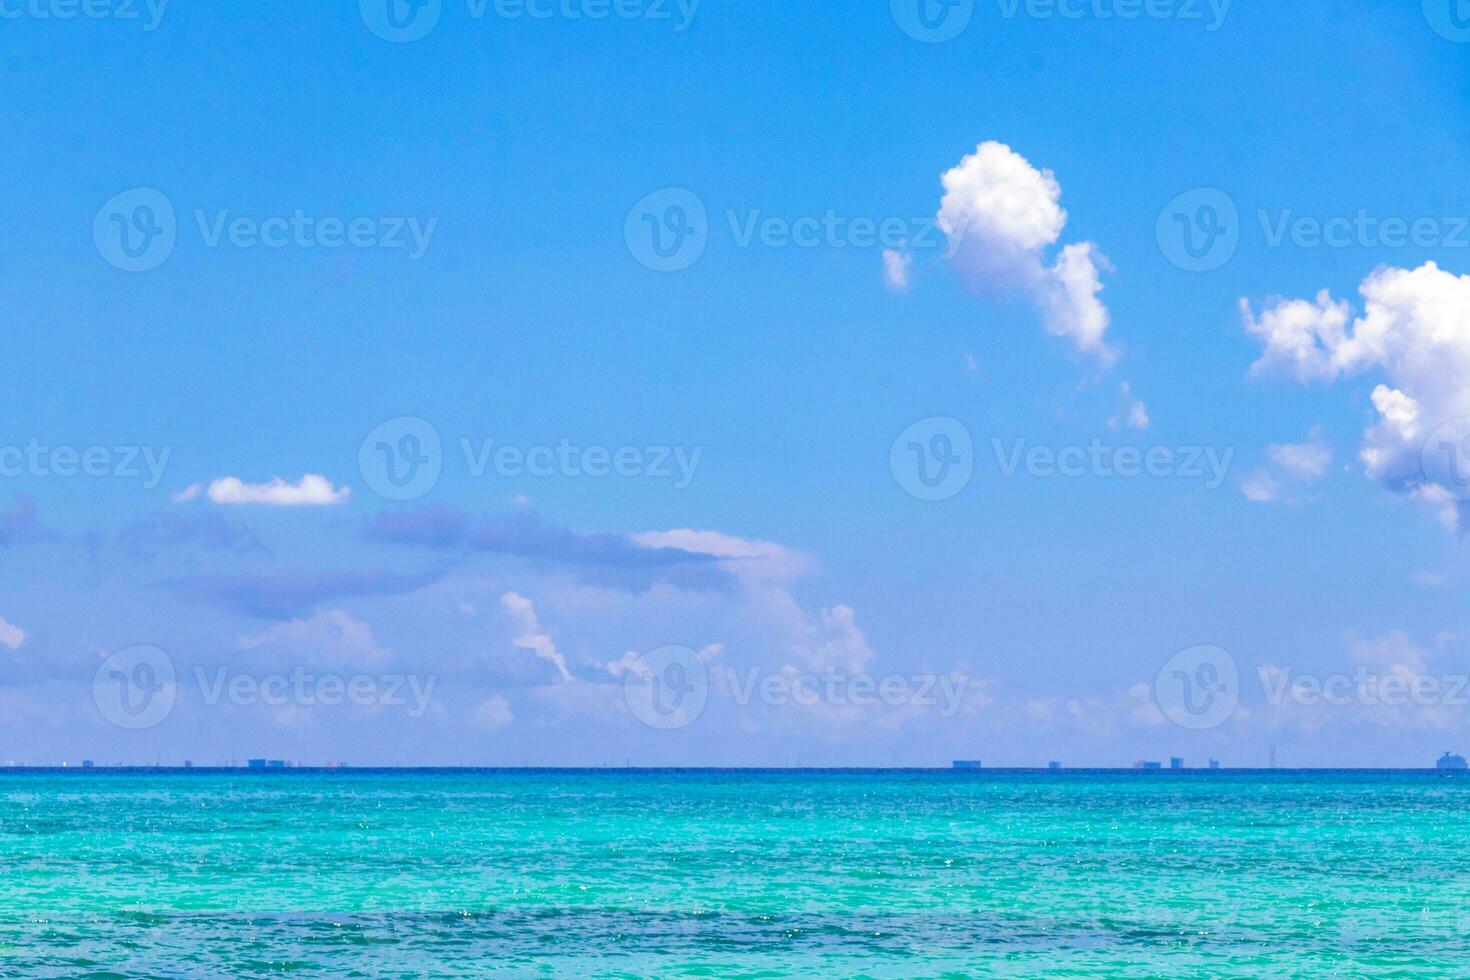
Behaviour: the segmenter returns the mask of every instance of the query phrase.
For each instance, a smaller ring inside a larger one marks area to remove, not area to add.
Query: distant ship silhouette
[[[1446,751],[1438,760],[1435,767],[1440,770],[1465,770],[1470,767],[1466,760],[1463,756]]]

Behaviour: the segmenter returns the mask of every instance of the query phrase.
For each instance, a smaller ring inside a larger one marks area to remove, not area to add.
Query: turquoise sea
[[[1432,773],[1234,772],[1186,773],[562,771],[94,772],[0,774],[0,977],[950,976],[1123,977],[1470,976],[1470,780]]]

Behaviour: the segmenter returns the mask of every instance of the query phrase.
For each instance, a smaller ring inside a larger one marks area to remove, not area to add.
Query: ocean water
[[[0,782],[0,977],[954,976],[1119,977],[1470,976],[1470,779],[1427,773],[603,772],[5,773]]]

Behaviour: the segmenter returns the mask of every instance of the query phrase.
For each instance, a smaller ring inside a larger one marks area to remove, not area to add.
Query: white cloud
[[[1267,468],[1259,467],[1243,479],[1241,487],[1243,495],[1251,502],[1262,503],[1275,502],[1281,494],[1280,483]]]
[[[391,652],[380,647],[367,624],[340,609],[326,610],[306,619],[299,618],[275,625],[260,633],[241,637],[236,641],[236,649],[243,651],[274,651],[287,660],[346,667],[366,667],[380,665],[391,659]]]
[[[1262,664],[1256,672],[1268,699],[1261,716],[1271,728],[1295,728],[1307,734],[1335,727],[1370,727],[1398,732],[1456,731],[1464,728],[1463,684],[1458,673],[1442,674],[1433,671],[1432,661],[1461,639],[1454,634],[1442,633],[1433,638],[1431,650],[1419,645],[1404,631],[1393,631],[1379,637],[1364,637],[1350,632],[1347,636],[1350,669],[1331,673],[1324,677],[1276,664]]]
[[[1333,459],[1332,449],[1323,440],[1321,427],[1314,427],[1309,433],[1307,442],[1292,444],[1272,444],[1266,450],[1267,463],[1258,467],[1242,481],[1242,491],[1248,500],[1260,503],[1282,501],[1297,503],[1300,499],[1294,492],[1325,478]]]
[[[910,274],[912,263],[912,256],[892,249],[885,249],[882,254],[883,268],[883,279],[886,287],[890,290],[896,292],[908,291],[910,284]]]
[[[1065,245],[1053,264],[1048,266],[1045,251],[1058,243],[1068,218],[1060,204],[1061,188],[1051,170],[1039,170],[1005,144],[988,140],[940,178],[945,190],[938,214],[939,225],[949,238],[955,265],[972,287],[993,293],[1022,292],[1039,308],[1047,332],[1071,340],[1077,351],[1110,365],[1117,353],[1104,340],[1111,317],[1098,296],[1102,289],[1100,271],[1108,266],[1093,242]]]
[[[789,648],[799,667],[818,673],[830,671],[849,674],[865,672],[876,658],[862,630],[856,624],[856,614],[851,607],[839,605],[828,609],[824,609],[815,617],[808,617],[800,640]]]
[[[220,505],[264,505],[290,507],[295,506],[321,506],[341,504],[350,497],[350,487],[335,488],[323,475],[307,474],[297,483],[291,484],[278,477],[266,484],[248,484],[235,477],[225,477],[211,482],[208,491],[209,500]]]
[[[489,731],[494,731],[511,723],[515,718],[509,702],[502,696],[494,695],[482,702],[477,708],[472,721],[475,727]]]
[[[1285,373],[1301,382],[1330,382],[1375,370],[1386,378],[1370,395],[1378,420],[1365,430],[1359,456],[1366,474],[1393,491],[1428,504],[1451,525],[1465,528],[1465,507],[1458,500],[1465,488],[1445,485],[1459,473],[1425,473],[1425,442],[1442,425],[1470,416],[1470,276],[1454,276],[1430,262],[1416,269],[1379,268],[1360,284],[1364,312],[1348,326],[1352,310],[1347,302],[1334,302],[1325,290],[1313,301],[1280,299],[1268,302],[1257,317],[1246,300],[1240,301],[1247,331],[1262,341],[1263,354],[1251,369],[1252,374]]]
[[[0,617],[0,644],[14,651],[19,649],[26,642],[27,635],[24,631]]]
[[[1309,435],[1309,441],[1297,444],[1276,444],[1268,447],[1267,454],[1271,461],[1288,475],[1303,481],[1315,481],[1325,476],[1332,461],[1332,451],[1321,438],[1321,429],[1314,429]]]
[[[1103,288],[1099,269],[1107,267],[1106,261],[1093,243],[1065,245],[1056,264],[1049,272],[1045,293],[1046,329],[1054,335],[1070,338],[1081,353],[1096,357],[1105,364],[1112,362],[1117,355],[1104,343],[1104,336],[1110,322],[1108,310],[1098,298]]]
[[[1327,290],[1322,290],[1315,300],[1277,300],[1263,308],[1260,318],[1254,317],[1247,299],[1240,299],[1240,306],[1248,332],[1259,339],[1265,348],[1262,357],[1251,366],[1252,377],[1275,372],[1287,374],[1302,382],[1335,379],[1341,368],[1335,357],[1342,346],[1350,310],[1346,302],[1333,302]]]
[[[614,678],[622,678],[637,665],[643,654],[637,651],[626,651],[622,657],[608,662],[596,663],[596,666]],[[719,657],[724,649],[723,644],[710,644],[695,652],[696,657],[705,664],[711,663]]]
[[[1017,714],[1024,723],[1047,729],[1073,729],[1096,738],[1112,738],[1127,729],[1156,727],[1167,723],[1167,719],[1157,706],[1152,688],[1146,683],[1140,682],[1132,685],[1120,694],[1109,696],[1044,696],[1032,698],[1021,703]]]
[[[507,592],[501,596],[500,603],[502,608],[512,620],[516,633],[512,640],[512,646],[526,650],[555,667],[562,682],[571,682],[573,678],[569,670],[564,656],[558,652],[552,639],[542,628],[531,600],[514,592]]]
[[[718,532],[687,529],[672,529],[667,531],[630,534],[630,540],[642,547],[653,549],[670,548],[727,559],[720,564],[741,580],[787,580],[797,578],[810,570],[813,563],[807,555],[773,542],[743,538]]]
[[[1149,428],[1151,421],[1145,404],[1134,395],[1130,383],[1125,381],[1119,387],[1119,410],[1108,421],[1109,428],[1116,430],[1123,427],[1141,431]]]
[[[184,503],[189,502],[197,498],[203,490],[202,484],[195,483],[171,495],[172,501],[176,503]]]

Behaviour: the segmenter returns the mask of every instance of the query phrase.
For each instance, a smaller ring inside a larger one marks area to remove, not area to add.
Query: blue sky
[[[1417,765],[1465,741],[1466,601],[1457,486],[1418,464],[1442,427],[1470,414],[1470,245],[1464,78],[1470,55],[1446,4],[1162,3],[974,4],[964,30],[941,44],[910,36],[904,4],[631,3],[598,20],[596,0],[560,0],[543,18],[446,0],[421,39],[388,41],[374,5],[98,5],[88,18],[53,0],[0,3],[6,166],[4,447],[105,448],[109,476],[63,476],[28,460],[0,479],[0,756],[34,763],[283,757],[305,761],[520,764],[1015,764],[1120,764],[1167,756],[1312,765]],[[1168,451],[1168,475],[1056,474],[1003,461],[1018,445],[1055,452],[1097,445]],[[371,460],[415,430],[400,418],[424,419],[440,442],[437,481],[408,500],[385,499]],[[972,475],[945,500],[915,497],[904,431],[928,454],[934,419],[956,420]],[[675,272],[650,269],[642,215],[668,221],[672,188],[703,208],[702,251]],[[373,682],[365,704],[325,705],[295,693],[268,705],[248,692],[296,671]],[[1170,658],[1203,645],[1224,650],[1240,679],[1180,705]],[[1180,230],[1223,199],[1235,209],[1234,232],[1199,272],[1182,268]],[[116,221],[164,221],[174,244],[128,272]],[[569,447],[547,476],[473,462],[486,441],[521,452]],[[1268,693],[1281,675],[1356,679],[1342,705]],[[638,692],[695,677],[671,726],[647,723]],[[1387,707],[1362,692],[1392,675],[1442,692]],[[906,682],[895,703],[852,704],[857,676]],[[839,677],[810,704],[779,703],[782,678]],[[587,446],[624,453],[626,475],[587,476]],[[162,651],[175,683],[134,671],[137,645]],[[779,243],[812,220],[837,224],[811,248]],[[890,249],[862,238],[862,222],[899,229]],[[1337,223],[1338,245],[1319,243],[1300,220]],[[117,724],[115,698],[161,706]],[[385,691],[432,687],[418,712]],[[679,646],[674,673],[639,658]],[[221,669],[245,694],[208,697]],[[1209,451],[1223,471],[1177,474]],[[1401,244],[1383,222],[1424,223]],[[1200,721],[1212,694],[1235,710]],[[738,697],[751,676],[777,693]]]

